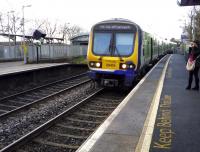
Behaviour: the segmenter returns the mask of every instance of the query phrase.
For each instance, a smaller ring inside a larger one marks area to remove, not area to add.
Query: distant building
[[[77,35],[71,38],[70,41],[72,45],[88,45],[89,37],[89,33],[84,33]]]

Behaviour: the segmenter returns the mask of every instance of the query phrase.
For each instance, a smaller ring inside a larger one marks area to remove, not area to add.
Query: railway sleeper
[[[63,128],[72,129],[73,129],[85,131],[91,131],[91,132],[95,130],[93,129],[84,128],[80,127],[72,126],[67,125],[67,126],[63,124],[57,124],[55,125]]]
[[[64,144],[57,143],[48,141],[46,141],[40,138],[36,138],[34,141],[34,142],[45,145],[50,146],[58,147],[61,148],[74,149],[75,150],[79,148],[79,146],[68,145]]]

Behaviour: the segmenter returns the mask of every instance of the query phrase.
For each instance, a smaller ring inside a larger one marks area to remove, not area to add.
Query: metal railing
[[[87,46],[85,45],[75,45],[57,44],[46,44],[39,46],[37,46],[33,44],[29,44],[27,47],[28,56],[28,60],[29,62],[33,62],[35,61],[39,58],[41,60],[45,59],[48,60],[60,59],[64,59],[81,56],[86,56],[87,52]],[[0,45],[0,61],[6,61],[19,60],[23,60],[23,55],[24,53],[22,48],[21,45],[11,45],[10,48],[10,52],[9,50],[9,46],[7,45]]]

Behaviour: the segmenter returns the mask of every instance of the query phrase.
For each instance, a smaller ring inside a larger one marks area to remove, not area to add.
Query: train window
[[[110,33],[95,33],[94,36],[94,42],[93,51],[95,54],[102,55],[109,55],[111,54],[109,48],[112,36],[112,34]]]
[[[115,55],[121,54],[119,55],[123,56],[126,56],[131,54],[133,50],[134,38],[134,33],[116,33],[116,46]]]

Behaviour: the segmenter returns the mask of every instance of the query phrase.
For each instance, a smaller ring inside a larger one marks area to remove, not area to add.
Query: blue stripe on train
[[[139,40],[138,51],[138,67],[142,66],[141,65],[141,58],[142,44],[143,34],[141,29],[139,26],[138,33]]]

